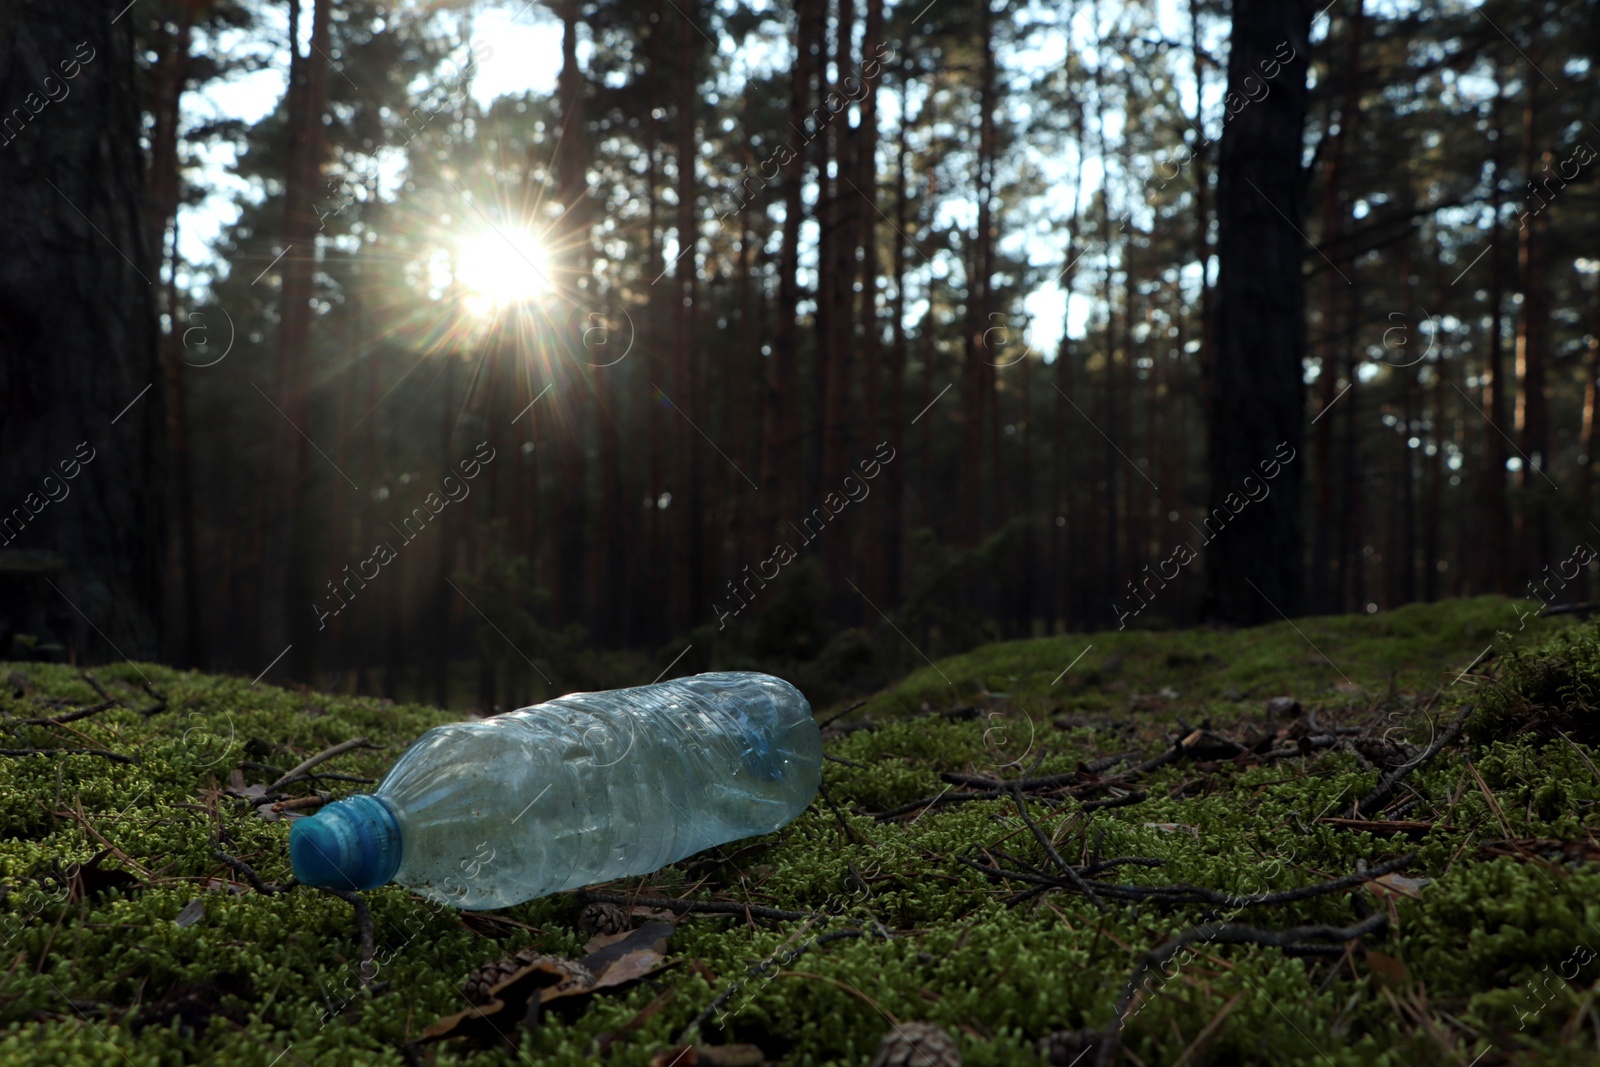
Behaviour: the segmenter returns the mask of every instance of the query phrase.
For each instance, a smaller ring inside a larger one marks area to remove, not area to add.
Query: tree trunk
[[[761,492],[762,536],[783,541],[789,535],[783,521],[798,514],[798,489],[803,480],[802,426],[796,413],[800,402],[797,310],[800,230],[804,208],[802,194],[806,179],[806,156],[803,147],[789,162],[784,179],[782,234],[773,351],[766,381],[763,409],[766,423]],[[809,34],[815,17],[813,9],[822,0],[796,0],[795,58],[792,65],[789,122],[795,138],[803,137],[811,91],[812,59]]]
[[[858,276],[857,245],[859,212],[871,210],[851,186],[857,174],[858,135],[849,122],[849,106],[840,106],[836,114],[827,102],[844,98],[844,82],[853,64],[855,0],[837,0],[833,58],[837,82],[823,96],[822,116],[829,116],[826,129],[819,137],[822,153],[819,173],[820,221],[817,338],[822,390],[820,429],[821,463],[821,493],[842,492],[841,483],[850,461],[847,456],[850,412],[851,354],[855,348],[854,284]],[[855,517],[849,515],[841,524],[847,529],[831,531],[819,540],[824,572],[830,592],[830,608],[844,619],[857,619],[863,606],[842,582],[850,556],[848,530]],[[827,177],[831,159],[835,177]]]
[[[1519,518],[1518,556],[1524,561],[1517,573],[1537,573],[1554,554],[1549,503],[1544,480],[1550,459],[1545,363],[1545,323],[1548,315],[1543,282],[1543,257],[1548,216],[1542,208],[1530,218],[1524,216],[1518,235],[1518,285],[1523,298],[1518,316],[1515,354],[1516,374],[1520,387],[1517,400],[1515,422],[1523,463],[1519,478],[1526,504]],[[1527,79],[1523,115],[1523,175],[1532,192],[1542,151],[1538,136],[1539,79]],[[1536,43],[1529,61],[1536,64],[1543,55]]]
[[[905,112],[911,84],[909,75],[902,82],[895,171],[895,217],[892,259],[894,294],[892,305],[892,340],[888,365],[887,395],[889,400],[888,440],[895,456],[901,456],[904,445],[904,406],[905,375],[908,353],[908,340],[904,326],[908,213],[907,208],[907,175],[908,133],[912,120]],[[884,472],[883,495],[884,532],[882,564],[885,581],[883,607],[887,610],[901,602],[904,550],[904,496],[905,482],[903,464],[891,462]]]
[[[1365,0],[1358,0],[1346,30],[1346,60],[1338,76],[1342,79],[1336,130],[1327,136],[1321,194],[1321,231],[1323,244],[1343,272],[1350,272],[1350,258],[1342,253],[1347,214],[1342,199],[1345,152],[1358,119],[1362,44],[1365,22]],[[1331,584],[1333,536],[1340,515],[1334,498],[1334,418],[1319,418],[1315,426],[1315,522],[1312,551],[1310,605],[1315,612],[1333,612],[1342,608],[1343,590],[1335,597]],[[1324,275],[1320,341],[1319,412],[1328,410],[1338,397],[1339,306],[1350,285],[1332,269]],[[1353,321],[1344,323],[1346,330],[1354,327]]]
[[[1211,417],[1210,468],[1212,508],[1232,516],[1207,549],[1208,605],[1214,615],[1234,624],[1248,625],[1299,613],[1302,607],[1301,451],[1305,427],[1302,373],[1304,345],[1302,139],[1305,116],[1311,6],[1303,0],[1235,0],[1228,83],[1237,90],[1263,61],[1282,63],[1271,93],[1243,108],[1224,131],[1219,159],[1219,289],[1215,329],[1217,371]],[[1243,478],[1262,473],[1257,465],[1275,460],[1282,465],[1269,496],[1234,511]],[[1293,59],[1274,54],[1280,41],[1293,50]]]
[[[700,8],[697,0],[683,0],[678,45],[676,120],[677,218],[678,258],[673,269],[674,317],[673,363],[677,369],[673,402],[681,408],[686,424],[677,429],[679,468],[677,477],[685,498],[674,502],[679,555],[672,569],[675,608],[673,617],[676,630],[687,630],[710,605],[705,598],[703,525],[703,453],[697,427],[703,425],[699,352],[694,340],[697,312],[698,220],[696,210],[696,101],[698,96],[697,59],[703,39],[697,27]]]
[[[1597,405],[1600,401],[1600,272],[1596,272],[1595,292],[1592,298],[1588,349],[1585,361],[1585,384],[1582,431],[1582,460],[1580,466],[1579,513],[1584,516],[1593,516],[1594,490],[1594,470],[1597,460],[1596,450],[1600,448],[1600,430],[1597,426]],[[1573,600],[1588,600],[1591,594],[1590,568],[1584,566],[1579,575],[1579,585],[1574,595]]]
[[[983,464],[982,425],[992,406],[991,367],[985,333],[991,325],[989,318],[991,196],[994,138],[993,132],[995,65],[990,0],[980,0],[980,28],[981,70],[979,88],[979,134],[975,180],[976,220],[967,267],[962,399],[962,425],[960,535],[960,543],[966,547],[976,546],[985,533],[984,515],[987,510],[979,482]],[[992,474],[998,474],[999,459],[995,441],[991,440]],[[997,496],[1000,487],[994,478]]]
[[[24,2],[0,8],[0,97],[26,117],[26,125],[0,133],[0,437],[0,486],[5,486],[0,540],[0,657],[8,654],[13,633],[30,633],[42,644],[61,642],[76,661],[158,657],[161,646],[162,566],[165,544],[166,415],[155,308],[158,268],[147,239],[132,19],[113,22],[99,5]],[[51,101],[44,98],[70,82],[70,92]]]
[[[147,228],[153,260],[157,265],[160,309],[168,318],[160,344],[165,377],[172,490],[168,504],[169,540],[165,573],[167,659],[181,666],[199,667],[205,658],[199,590],[200,579],[184,379],[183,339],[190,322],[180,305],[176,276],[178,263],[176,214],[180,198],[180,175],[177,145],[181,100],[190,77],[195,9],[184,7],[169,33],[165,19],[157,32],[158,56],[152,68],[149,109],[153,117],[148,182]],[[211,331],[202,314],[193,320],[207,335]]]
[[[1489,342],[1485,372],[1487,414],[1491,432],[1485,434],[1484,498],[1487,521],[1485,581],[1486,591],[1505,595],[1511,592],[1509,561],[1510,523],[1506,493],[1507,447],[1505,414],[1507,405],[1503,342],[1504,270],[1499,221],[1501,201],[1502,166],[1500,146],[1504,140],[1501,116],[1503,93],[1497,64],[1497,91],[1490,122],[1500,135],[1495,138],[1491,162],[1491,201],[1489,313]]]
[[[567,358],[554,368],[552,398],[564,407],[565,419],[555,427],[559,455],[558,498],[554,536],[556,557],[555,614],[559,623],[592,623],[585,610],[586,558],[588,552],[586,434],[592,390],[584,375],[609,372],[590,367],[582,337],[589,324],[582,313],[569,319],[565,332]],[[579,287],[588,273],[588,205],[586,195],[590,145],[584,123],[585,83],[576,56],[579,6],[576,0],[564,0],[558,8],[563,25],[563,61],[557,89],[563,121],[554,164],[561,206],[558,272],[585,312],[593,310],[593,287]]]
[[[310,475],[308,442],[310,329],[318,219],[313,209],[324,152],[323,116],[327,98],[326,65],[331,0],[313,0],[311,50],[303,55],[299,52],[298,35],[301,0],[290,0],[290,71],[287,98],[287,145],[284,183],[283,242],[276,351],[275,411],[271,419],[270,469],[264,499],[260,656],[267,663],[292,643],[298,650],[273,669],[303,679],[311,667],[311,623],[314,619],[304,567],[302,498]]]
[[[877,239],[877,179],[876,161],[879,136],[877,102],[879,78],[867,78],[864,73],[856,75],[862,82],[859,128],[857,134],[856,185],[869,204],[859,203],[864,197],[857,195],[859,229],[854,242],[862,249],[860,310],[861,337],[859,343],[862,384],[862,430],[858,447],[864,460],[881,441],[882,344],[877,302],[879,263]],[[868,599],[880,606],[884,604],[884,557],[876,548],[884,543],[884,495],[875,494],[864,499],[858,523],[860,548],[852,554],[860,566],[860,587]],[[863,68],[867,58],[875,56],[884,33],[883,0],[867,0],[862,50]],[[859,477],[859,472],[851,470],[846,460],[846,473]]]

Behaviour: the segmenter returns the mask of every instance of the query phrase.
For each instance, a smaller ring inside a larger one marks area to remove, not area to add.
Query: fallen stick
[[[1415,857],[1415,853],[1409,853],[1371,868],[1327,882],[1286,890],[1247,896],[1236,896],[1192,885],[1142,886],[1095,882],[1095,890],[1106,897],[1169,904],[1208,904],[1221,907],[1238,908],[1289,903],[1341,891],[1405,868]],[[957,856],[956,861],[994,878],[1007,878],[1043,886],[1066,889],[1075,888],[1072,883],[1056,877],[983,865],[967,857]]]
[[[1377,787],[1354,806],[1353,818],[1366,818],[1377,812],[1388,799],[1397,785],[1415,769],[1425,763],[1458,737],[1473,706],[1469,705],[1463,707],[1455,720],[1443,735],[1436,738],[1421,755],[1409,763],[1397,768],[1382,778]]]
[[[60,725],[82,719],[121,705],[116,701],[112,700],[89,706],[64,715],[54,717],[23,719],[11,722],[5,725],[34,726],[47,726]]]
[[[265,895],[271,895],[284,892],[300,884],[293,876],[283,884],[265,884],[253,869],[250,864],[219,849],[213,849],[213,856],[223,862],[238,873],[244,876],[255,890]]]
[[[670,898],[639,897],[581,890],[580,895],[584,900],[625,906],[638,905],[682,912],[692,912],[741,916],[747,915],[781,921],[802,921],[815,918],[826,913],[814,912],[799,912],[749,905],[732,901],[698,901]]]
[[[366,965],[371,962],[375,953],[373,924],[368,906],[359,892],[317,887],[324,892],[350,903],[355,911],[361,955],[361,962],[357,969],[360,987],[369,985],[370,979],[365,969]]]
[[[131,765],[141,762],[136,758],[102,749],[87,748],[47,749],[25,748],[27,749],[0,749],[0,756],[23,756],[92,755]]]
[[[1226,922],[1204,924],[1179,934],[1160,946],[1141,955],[1114,1010],[1112,1022],[1098,1043],[1096,1067],[1110,1067],[1116,1055],[1125,1018],[1138,992],[1139,981],[1150,969],[1161,966],[1184,947],[1195,942],[1245,944],[1301,950],[1314,947],[1303,943],[1311,941],[1350,942],[1387,926],[1388,916],[1383,912],[1376,913],[1349,928],[1318,925],[1273,930]]]
[[[271,792],[279,788],[295,777],[330,759],[357,748],[377,748],[382,747],[368,742],[365,737],[348,740],[330,747],[310,757],[286,773],[278,780],[267,787],[267,792]]]
[[[1032,831],[1035,838],[1058,868],[1062,871],[1077,890],[1086,896],[1099,912],[1108,911],[1107,907],[1078,872],[1065,862],[1049,839],[1027,812],[1020,787],[1013,785],[1011,792],[1022,818]]]

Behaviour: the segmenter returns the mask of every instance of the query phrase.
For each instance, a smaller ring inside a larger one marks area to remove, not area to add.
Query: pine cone
[[[1090,1030],[1060,1030],[1038,1040],[1037,1046],[1040,1057],[1051,1067],[1081,1067],[1087,1052],[1098,1048],[1100,1033]]]
[[[583,909],[579,922],[580,929],[585,935],[593,937],[597,934],[613,934],[628,930],[631,925],[628,913],[618,905],[604,902],[592,902]]]
[[[509,957],[482,965],[469,976],[465,983],[463,991],[469,1000],[476,1004],[485,1004],[492,1000],[490,990],[539,958],[540,954],[528,947]]]
[[[956,1042],[945,1029],[932,1023],[914,1021],[901,1024],[883,1038],[870,1067],[961,1067],[962,1061]]]

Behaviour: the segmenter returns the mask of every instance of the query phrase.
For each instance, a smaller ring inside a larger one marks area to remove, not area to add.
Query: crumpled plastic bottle
[[[574,694],[488,719],[447,724],[427,731],[405,751],[375,790],[330,804],[291,826],[290,853],[296,876],[303,884],[348,890],[374,888],[392,880],[427,898],[471,911],[503,907],[564,890],[652,871],[708,848],[781,828],[808,806],[819,787],[823,747],[808,701],[794,686],[770,674],[721,671],[636,688]]]

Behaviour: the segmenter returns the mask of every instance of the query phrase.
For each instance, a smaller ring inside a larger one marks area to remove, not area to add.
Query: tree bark
[[[311,668],[311,607],[302,541],[302,500],[310,474],[308,434],[311,300],[319,223],[313,207],[324,154],[323,116],[327,98],[327,62],[330,0],[313,0],[311,51],[301,55],[297,39],[302,0],[290,0],[290,72],[287,96],[288,140],[284,181],[283,242],[276,351],[275,411],[268,424],[272,427],[268,482],[264,492],[263,555],[259,657],[269,662],[292,643],[298,650],[272,670],[304,678]]]
[[[806,177],[806,155],[802,145],[786,167],[783,189],[783,218],[773,350],[765,385],[764,416],[766,423],[761,495],[762,535],[786,542],[788,533],[783,520],[798,513],[798,487],[803,480],[801,438],[803,431],[796,412],[799,401],[799,335],[797,318],[800,227],[804,208],[802,195]],[[796,0],[795,58],[792,65],[789,122],[793,138],[803,138],[810,95],[814,61],[809,34],[815,18],[814,9],[821,0]]]
[[[1304,344],[1302,140],[1305,115],[1311,6],[1303,0],[1235,0],[1228,85],[1240,93],[1246,77],[1260,78],[1260,62],[1282,64],[1268,94],[1242,108],[1222,136],[1219,165],[1219,288],[1215,329],[1217,371],[1212,409],[1209,459],[1212,509],[1232,516],[1207,549],[1208,605],[1213,615],[1234,624],[1248,625],[1299,613],[1303,602],[1302,524],[1300,514],[1305,421],[1302,376]],[[1269,496],[1235,511],[1228,503],[1237,499],[1243,478],[1261,473],[1258,464],[1276,460],[1282,465]],[[1280,42],[1294,51],[1291,59],[1279,55]]]
[[[680,444],[678,480],[686,496],[675,503],[680,555],[672,569],[675,609],[673,616],[677,630],[687,630],[709,606],[704,572],[703,453],[697,427],[703,425],[699,352],[694,340],[697,311],[698,229],[695,162],[697,151],[695,104],[698,96],[697,65],[702,38],[697,26],[700,7],[696,0],[683,0],[678,47],[676,138],[677,200],[676,227],[679,257],[673,267],[674,321],[673,362],[677,369],[673,402],[680,407],[687,423],[678,430]]]
[[[0,483],[7,497],[0,502],[0,656],[7,655],[13,633],[30,633],[42,643],[61,642],[77,661],[158,657],[161,646],[162,567],[166,536],[166,410],[155,308],[157,266],[148,241],[132,19],[112,21],[105,7],[23,0],[0,7],[0,100],[22,112],[26,123],[0,131],[0,440]]]
[[[1491,122],[1498,133],[1491,159],[1491,201],[1489,313],[1489,340],[1486,369],[1486,402],[1489,430],[1485,435],[1484,501],[1488,527],[1484,545],[1486,551],[1484,577],[1487,592],[1510,594],[1510,520],[1506,492],[1507,449],[1506,424],[1507,393],[1504,366],[1504,270],[1499,219],[1501,203],[1503,124],[1501,120],[1503,93],[1497,63],[1497,89]]]
[[[1365,0],[1358,0],[1346,30],[1344,69],[1338,74],[1342,80],[1336,130],[1327,136],[1320,205],[1323,244],[1331,248],[1342,248],[1347,216],[1342,199],[1345,152],[1358,118],[1362,43],[1365,23]],[[1340,516],[1334,497],[1334,418],[1319,418],[1315,426],[1315,528],[1312,545],[1310,604],[1314,612],[1335,612],[1343,606],[1343,588],[1335,592],[1331,583],[1333,536]],[[1336,270],[1324,274],[1320,345],[1319,412],[1328,410],[1338,398],[1339,309],[1350,288]],[[1349,272],[1349,258],[1339,255],[1340,269]]]
[[[856,217],[860,226],[854,242],[862,249],[860,309],[861,335],[859,345],[862,386],[862,429],[859,445],[862,460],[882,441],[881,422],[883,359],[876,289],[880,272],[877,236],[878,210],[862,203]],[[856,76],[862,82],[859,129],[856,135],[857,188],[873,206],[877,200],[877,152],[879,137],[877,102],[879,79],[865,76],[867,58],[875,56],[884,34],[883,0],[867,0],[862,54],[863,66]],[[860,563],[860,587],[868,599],[881,606],[884,602],[884,556],[878,550],[884,539],[884,496],[876,494],[864,499],[858,524],[860,547],[852,556]],[[858,475],[846,461],[846,473]]]
[[[151,72],[150,107],[152,118],[147,225],[152,254],[159,270],[160,306],[168,319],[161,341],[166,392],[172,492],[168,502],[169,537],[166,572],[168,658],[180,666],[199,667],[205,660],[204,629],[201,616],[199,559],[184,379],[183,339],[191,320],[184,315],[176,282],[178,255],[177,212],[181,188],[177,137],[181,103],[193,64],[194,7],[183,7],[169,32],[165,19],[160,20],[158,57]],[[211,327],[202,314],[193,320],[209,335]]]

